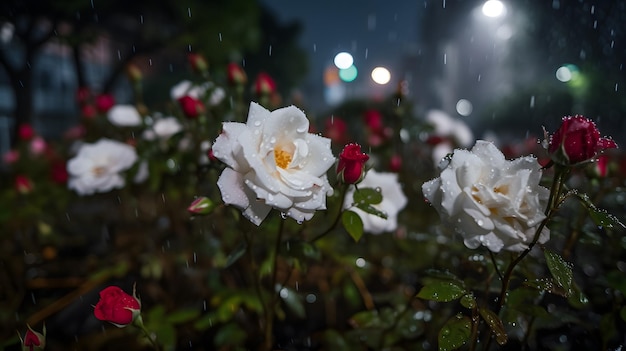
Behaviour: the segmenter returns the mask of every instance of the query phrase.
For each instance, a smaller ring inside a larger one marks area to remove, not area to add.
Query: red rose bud
[[[337,169],[337,173],[341,181],[346,184],[354,184],[362,180],[365,174],[365,169],[364,164],[370,157],[366,154],[362,153],[360,145],[355,143],[351,143],[346,145],[340,154]]]
[[[383,117],[381,113],[379,111],[375,110],[369,110],[365,112],[364,119],[366,124],[371,131],[376,132],[381,132],[383,129]]]
[[[199,73],[204,73],[208,71],[208,63],[205,58],[201,55],[200,54],[190,53],[187,58],[193,70]]]
[[[18,128],[18,135],[19,139],[23,141],[27,141],[33,138],[35,134],[35,132],[33,128],[30,124],[20,124]]]
[[[551,136],[549,141],[548,150],[553,161],[562,165],[571,165],[590,160],[600,151],[610,148],[616,148],[617,144],[612,139],[599,137],[601,136],[594,122],[580,115],[572,116],[567,116],[562,119],[562,123],[558,130]]]
[[[86,119],[91,119],[95,116],[97,112],[96,108],[92,105],[88,104],[81,106],[81,116]]]
[[[100,291],[100,299],[95,306],[94,313],[95,317],[100,320],[109,322],[120,328],[130,324],[138,318],[140,314],[141,304],[134,291],[133,292],[133,296],[127,294],[120,288],[116,286],[110,286]]]
[[[34,188],[34,186],[31,180],[27,176],[23,175],[17,175],[15,178],[15,183],[14,183],[16,191],[22,194],[27,194],[32,192]]]
[[[325,128],[324,135],[329,138],[334,142],[338,144],[345,144],[347,141],[347,126],[346,122],[342,119],[337,117],[332,117],[325,120]]]
[[[205,197],[199,197],[193,201],[187,209],[191,213],[195,215],[205,215],[211,213],[215,206],[213,202],[209,198]]]
[[[115,100],[113,96],[110,94],[101,94],[96,97],[95,102],[96,107],[99,112],[104,113],[111,109],[115,104]]]
[[[199,100],[187,95],[177,99],[186,117],[191,118],[197,118],[201,114],[205,112],[205,107],[203,103]]]
[[[67,167],[65,162],[61,161],[55,161],[51,166],[50,172],[50,176],[53,182],[57,184],[66,184],[69,177],[67,170]]]
[[[395,154],[395,155],[392,156],[390,160],[389,167],[392,172],[398,172],[401,170],[402,164],[402,159],[400,155]]]
[[[272,78],[264,72],[259,73],[255,82],[255,92],[257,96],[268,95],[275,93],[276,89],[276,84]]]
[[[140,69],[136,64],[131,63],[126,66],[126,73],[130,81],[136,83],[141,81],[142,79],[142,73]]]
[[[245,85],[247,82],[247,76],[245,72],[242,67],[235,63],[229,63],[227,67],[227,76],[228,82],[232,85]]]
[[[20,338],[22,345],[22,351],[33,351],[44,350],[46,341],[45,337],[46,333],[46,326],[43,327],[43,334],[36,332],[29,326],[27,326],[28,329],[23,339]]]

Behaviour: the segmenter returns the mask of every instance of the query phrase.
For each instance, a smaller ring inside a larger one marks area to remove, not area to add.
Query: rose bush
[[[94,308],[94,314],[97,319],[109,322],[119,327],[123,327],[133,322],[139,315],[141,307],[141,304],[138,298],[125,293],[122,289],[116,286],[109,286],[99,292],[100,299]]]
[[[359,191],[353,187],[346,192],[346,196],[344,202],[344,208],[356,212],[363,222],[363,231],[373,234],[379,234],[393,231],[398,227],[397,218],[398,214],[406,205],[408,200],[403,192],[400,184],[398,180],[398,174],[394,173],[378,172],[372,169],[366,172],[364,179],[359,183],[359,188],[369,188],[380,189],[382,196],[382,202],[371,206],[377,210],[386,215],[386,218],[366,212],[357,207],[352,207],[355,191]]]
[[[456,231],[462,235],[466,246],[473,249],[483,245],[493,252],[505,250],[518,252],[524,250],[533,239],[538,226],[545,217],[544,212],[549,194],[549,190],[539,185],[542,172],[535,157],[529,156],[508,161],[497,147],[490,142],[479,140],[470,151],[459,149],[455,150],[447,165],[443,169],[440,176],[423,184],[422,188],[424,195],[440,215],[443,221],[454,227]],[[549,238],[549,230],[545,227],[541,232],[538,243],[545,243]]]
[[[76,156],[68,161],[67,166],[67,170],[70,176],[68,183],[68,187],[75,190],[78,194],[85,195],[92,194],[96,192],[107,192],[113,189],[125,186],[125,180],[120,173],[134,165],[138,158],[135,149],[131,146],[114,140],[106,139],[102,139],[92,144],[86,143],[81,146]]]
[[[271,112],[253,102],[250,107],[247,123],[228,122],[223,124],[223,131],[212,146],[213,155],[229,166],[221,173],[218,183],[224,202],[242,209],[244,216],[256,225],[260,224],[273,207],[300,222],[311,218],[316,210],[326,209],[326,195],[332,194],[333,190],[327,179],[326,172],[334,164],[335,158],[332,154],[329,139],[308,133],[309,122],[304,113],[294,106],[282,108]]]

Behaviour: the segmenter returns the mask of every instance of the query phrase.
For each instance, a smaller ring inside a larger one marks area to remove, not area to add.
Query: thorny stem
[[[334,220],[330,226],[327,229],[310,240],[310,243],[313,243],[319,240],[325,236],[333,230],[337,225],[341,217],[343,206],[345,199],[345,195],[350,184],[343,184],[340,191],[340,195],[341,202],[338,208],[337,213]]]
[[[547,206],[545,212],[546,217],[539,225],[531,242],[526,249],[509,264],[503,276],[502,285],[495,313],[498,315],[504,305],[514,269],[532,250],[539,239],[541,233],[547,224],[553,217],[560,203],[559,199],[563,186],[565,177],[569,169],[560,166],[556,166],[554,179],[551,188]],[[485,351],[489,349],[492,337],[492,333],[489,333],[485,347]]]

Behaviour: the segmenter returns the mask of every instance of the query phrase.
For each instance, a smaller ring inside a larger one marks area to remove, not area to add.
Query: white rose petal
[[[137,155],[134,148],[126,144],[117,141],[106,139],[102,139],[92,144],[82,144],[76,156],[67,162],[67,171],[71,177],[68,182],[68,187],[75,190],[82,195],[92,194],[96,192],[107,192],[113,189],[125,186],[125,180],[119,173],[128,169],[137,161]]]
[[[224,202],[242,208],[244,216],[257,225],[261,223],[272,208],[278,209],[286,216],[291,217],[300,222],[311,218],[316,210],[326,209],[326,196],[332,194],[333,190],[328,183],[326,172],[334,163],[335,159],[330,148],[330,140],[325,138],[308,133],[309,122],[304,113],[293,105],[270,112],[256,103],[251,103],[247,123],[224,122],[222,132],[213,145],[213,155],[229,166],[221,175],[218,183]]]
[[[108,111],[107,116],[108,120],[115,126],[137,126],[142,124],[142,120],[141,116],[136,108],[132,105],[115,105]]]
[[[471,151],[457,149],[439,177],[423,184],[422,190],[426,198],[438,212],[444,222],[451,225],[463,236],[465,245],[469,248],[476,248],[483,245],[493,252],[504,250],[518,252],[524,250],[533,239],[538,225],[545,219],[544,211],[549,195],[549,190],[539,185],[541,174],[540,166],[534,157],[523,157],[510,161],[506,160],[502,152],[490,142],[479,140]],[[544,243],[549,239],[549,230],[544,227],[537,242]]]
[[[397,227],[397,219],[398,213],[407,205],[407,200],[398,181],[398,175],[394,173],[377,172],[371,168],[366,174],[364,178],[359,184],[359,188],[369,188],[380,189],[383,199],[379,204],[372,205],[373,207],[387,215],[386,219],[379,216],[368,213],[358,208],[352,206],[355,189],[352,187],[347,191],[344,203],[344,209],[349,209],[357,213],[363,222],[363,227],[364,231],[372,234],[379,234],[394,231]]]

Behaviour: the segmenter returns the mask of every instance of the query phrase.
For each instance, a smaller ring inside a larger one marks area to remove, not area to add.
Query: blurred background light
[[[570,82],[570,81],[574,82],[579,78],[580,74],[577,66],[572,64],[564,64],[556,70],[556,78],[560,81],[565,83],[566,82]]]
[[[346,69],[352,66],[354,61],[352,55],[346,52],[339,52],[334,58],[334,63],[338,69]]]
[[[473,111],[473,107],[472,103],[468,100],[464,99],[459,99],[456,105],[456,112],[463,116],[469,116],[472,112]]]
[[[495,0],[488,0],[483,4],[482,8],[482,12],[485,16],[494,18],[503,16],[506,12],[506,9],[504,5],[501,1]]]
[[[353,65],[351,65],[351,66],[345,69],[340,69],[338,73],[340,79],[345,82],[351,82],[355,80],[358,74],[358,72],[357,68]]]
[[[383,67],[377,67],[372,70],[371,76],[372,80],[378,84],[382,85],[386,84],[390,81],[391,77],[391,75],[388,69]]]

